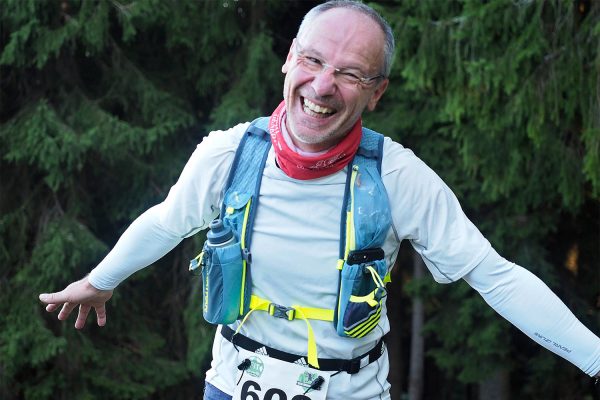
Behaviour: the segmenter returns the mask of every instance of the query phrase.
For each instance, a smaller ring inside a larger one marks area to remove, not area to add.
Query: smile
[[[303,98],[304,111],[312,115],[316,114],[319,115],[330,115],[336,112],[335,111],[335,110],[327,107],[321,106],[318,105],[312,102],[305,98]]]

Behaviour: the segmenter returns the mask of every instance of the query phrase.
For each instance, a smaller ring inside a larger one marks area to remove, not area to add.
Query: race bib
[[[233,396],[233,400],[325,400],[330,378],[330,372],[317,370],[297,364],[286,362],[264,355],[248,351],[240,348],[238,355],[238,364],[247,359],[250,363],[247,369],[238,372],[237,378],[239,382],[236,387]]]

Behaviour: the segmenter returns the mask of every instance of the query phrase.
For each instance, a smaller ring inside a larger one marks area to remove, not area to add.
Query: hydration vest
[[[363,127],[361,140],[357,153],[348,167],[340,228],[340,249],[337,264],[332,262],[332,267],[339,270],[337,302],[334,310],[309,307],[280,305],[252,294],[251,272],[252,266],[251,248],[253,224],[256,213],[263,171],[271,144],[268,128],[268,116],[253,121],[244,134],[236,153],[226,185],[220,215],[224,225],[233,231],[235,240],[225,247],[212,247],[205,242],[203,250],[190,264],[190,271],[202,266],[203,286],[203,315],[208,322],[216,324],[230,324],[242,318],[236,333],[251,314],[256,311],[268,312],[272,316],[289,320],[302,319],[306,322],[308,341],[308,363],[318,368],[317,350],[313,332],[309,320],[332,321],[338,336],[360,338],[372,331],[379,322],[386,293],[385,282],[390,281],[382,246],[391,225],[391,214],[387,194],[381,178],[381,164],[383,152],[383,135]]]

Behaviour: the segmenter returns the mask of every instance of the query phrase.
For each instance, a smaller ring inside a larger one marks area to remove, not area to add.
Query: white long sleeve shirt
[[[501,258],[463,212],[454,194],[437,175],[409,150],[386,137],[382,169],[382,177],[390,201],[393,223],[383,247],[389,267],[393,266],[402,239],[408,239],[421,256],[436,281],[445,284],[463,278],[499,313],[538,343],[575,364],[590,376],[600,372],[600,339],[580,323],[566,307],[540,280],[524,269]],[[288,177],[276,166],[272,148],[264,170],[252,240],[252,293],[278,304],[335,309],[337,295],[339,238],[341,208],[346,178],[346,170],[313,180],[297,180]],[[112,289],[131,274],[160,258],[185,238],[205,228],[218,214],[222,193],[239,141],[248,124],[241,124],[227,131],[214,131],[199,144],[165,201],[148,210],[131,225],[108,255],[89,275],[90,283],[98,289]],[[265,312],[255,312],[242,327],[241,333],[268,346],[296,354],[306,354],[307,337],[305,323],[300,320],[289,321],[271,317]],[[389,399],[388,362],[386,355],[355,374],[340,373],[334,376],[329,386],[328,399]],[[361,339],[339,337],[331,322],[312,321],[319,357],[349,359],[368,352],[390,328],[385,308],[378,327]],[[207,373],[207,381],[228,394],[233,392],[237,370],[235,348],[218,333],[214,340],[212,369]]]

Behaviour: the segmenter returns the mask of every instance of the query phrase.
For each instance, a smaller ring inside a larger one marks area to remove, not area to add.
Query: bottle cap
[[[233,237],[233,233],[230,228],[224,226],[221,219],[217,218],[210,223],[209,228],[207,235],[208,240],[210,244],[214,245],[218,245],[226,242]]]

